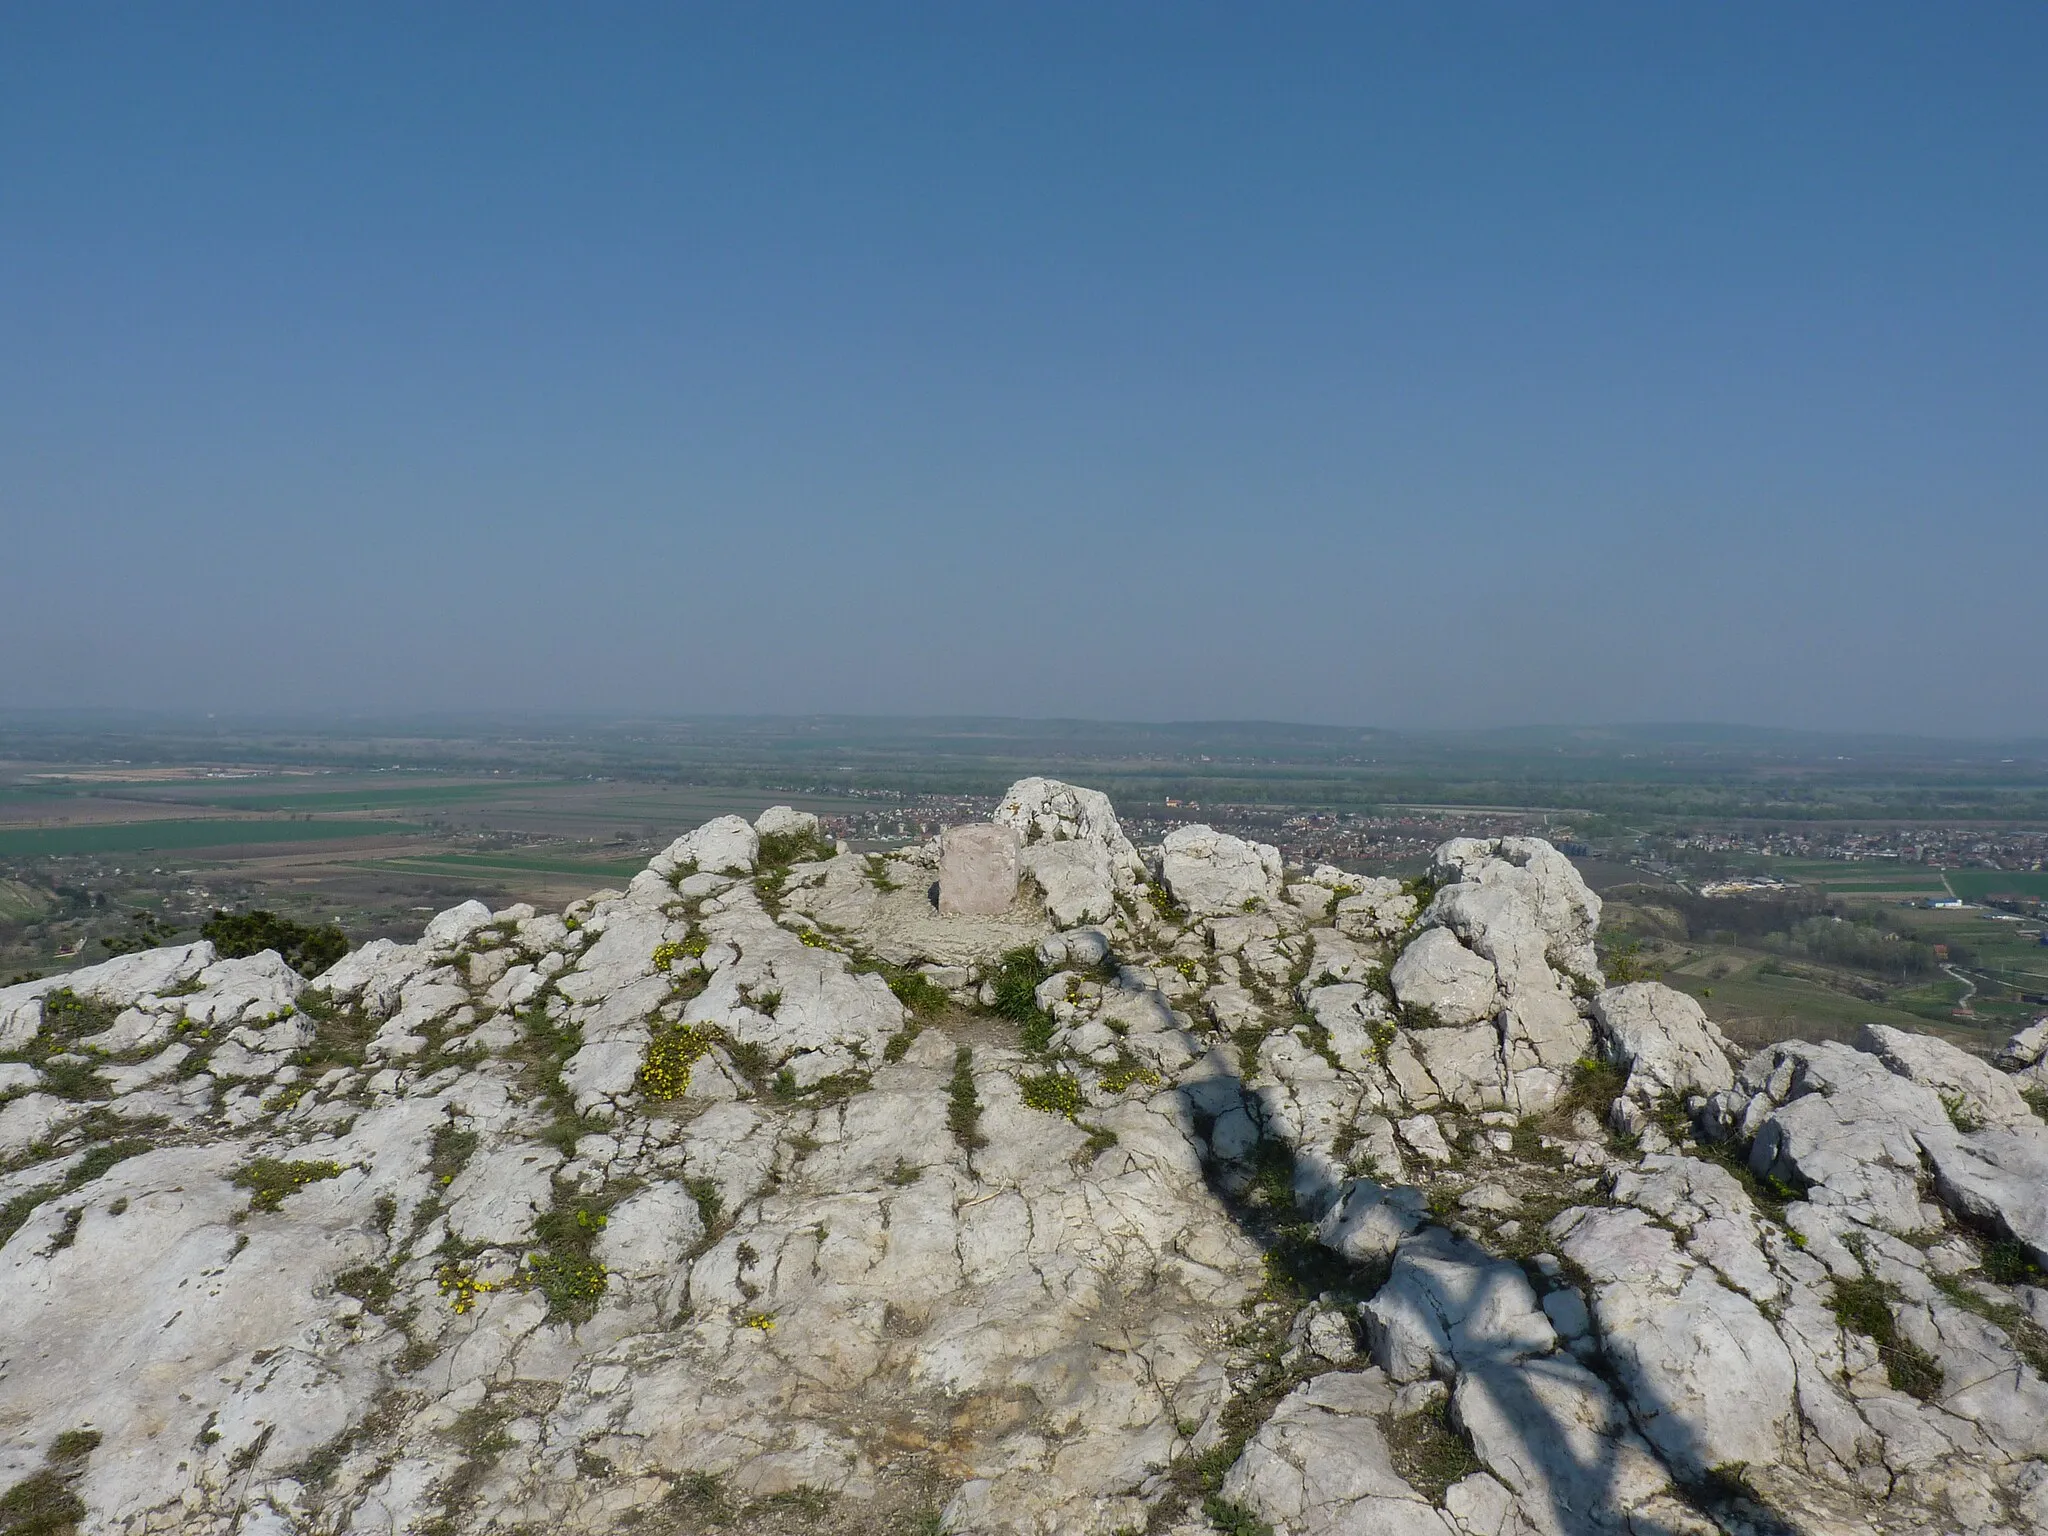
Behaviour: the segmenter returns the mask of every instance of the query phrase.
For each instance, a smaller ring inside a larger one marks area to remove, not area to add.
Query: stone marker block
[[[1017,895],[1020,869],[1019,845],[1015,829],[1005,825],[982,823],[945,828],[941,836],[938,906],[942,915],[996,915],[1007,911]]]

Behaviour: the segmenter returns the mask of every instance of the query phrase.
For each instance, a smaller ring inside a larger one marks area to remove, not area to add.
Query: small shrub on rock
[[[201,929],[202,936],[213,943],[220,958],[241,958],[274,949],[294,970],[309,978],[319,975],[348,953],[348,941],[341,927],[331,924],[315,927],[301,924],[261,909],[238,914],[217,910]]]
[[[786,868],[794,863],[827,860],[835,856],[835,845],[820,832],[792,831],[765,834],[760,837],[756,868]]]
[[[888,978],[890,992],[916,1017],[927,1018],[942,1014],[950,1005],[950,999],[944,989],[921,972],[908,972]]]
[[[1038,1006],[1035,995],[1037,987],[1051,974],[1031,947],[1021,947],[1005,954],[989,981],[994,993],[994,1012],[1021,1026],[1021,1040],[1026,1049],[1040,1053],[1049,1046],[1055,1023],[1051,1015]]]

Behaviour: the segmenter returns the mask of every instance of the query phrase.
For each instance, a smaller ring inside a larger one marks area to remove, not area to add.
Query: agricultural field
[[[431,767],[395,770],[207,764],[172,770],[36,761],[12,764],[14,783],[0,785],[0,978],[90,963],[133,941],[191,937],[213,908],[265,908],[307,923],[338,922],[356,943],[377,936],[410,937],[427,914],[474,895],[497,906],[523,900],[556,907],[597,890],[622,887],[654,851],[709,817],[735,812],[751,818],[771,803],[790,803],[834,817],[862,803],[843,795],[792,794],[751,787],[677,785],[611,778],[510,773],[462,774]]]
[[[1811,976],[1790,974],[1770,957],[1715,950],[1666,970],[1659,979],[1695,997],[1732,1039],[1752,1047],[1787,1038],[1851,1040],[1862,1025],[1875,1024],[1939,1034],[1971,1049],[1996,1049],[2013,1030],[1994,1021],[1969,1026],[1948,1016],[1952,1001],[1929,1013],[1856,997]],[[1957,983],[1944,984],[1951,998],[1962,991]]]
[[[176,854],[204,850],[256,850],[288,844],[368,839],[415,832],[421,829],[404,823],[373,820],[251,820],[221,818],[198,820],[147,820],[129,823],[101,822],[72,826],[0,829],[0,858],[57,857],[102,854]]]
[[[1960,869],[1946,872],[1944,879],[1949,890],[1966,901],[1977,902],[2002,894],[2014,894],[2048,901],[2048,871],[2015,871],[1972,869]]]
[[[1752,1046],[1787,1037],[1848,1039],[1865,1023],[1931,1031],[1988,1054],[2048,1007],[2048,948],[2040,944],[2042,922],[1978,906],[1935,908],[1925,902],[1993,891],[2030,895],[2029,872],[1978,870],[1927,871],[1934,878],[1901,880],[1897,861],[1775,861],[1768,872],[1797,888],[1704,900],[1673,882],[1619,881],[1607,888],[1606,944],[1628,973],[1656,977],[1695,996],[1737,1040]]]

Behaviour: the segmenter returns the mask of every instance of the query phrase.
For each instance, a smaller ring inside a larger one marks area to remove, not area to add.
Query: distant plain
[[[1438,836],[1495,829],[1535,831],[1569,845],[1612,905],[1605,940],[1624,974],[1654,974],[1695,995],[1741,1039],[1850,1034],[1863,1022],[1936,1029],[1983,1049],[2038,1009],[2048,978],[2038,916],[1926,908],[1926,900],[2048,897],[2048,869],[1982,867],[1978,854],[1923,860],[1774,854],[1765,847],[1933,838],[1962,849],[2038,847],[2048,827],[2048,744],[1855,740],[1711,727],[1644,727],[1430,736],[1251,723],[1173,726],[974,720],[414,721],[352,725],[48,717],[0,719],[0,978],[89,963],[138,934],[185,933],[215,907],[265,906],[306,920],[339,921],[353,941],[414,933],[427,913],[467,897],[555,905],[627,881],[653,851],[706,818],[786,803],[817,812],[858,847],[883,846],[982,814],[1007,782],[1035,771],[1107,789],[1132,827],[1153,836],[1174,823],[1202,819],[1317,857],[1326,836],[1353,836],[1360,872],[1416,874]],[[1674,900],[1715,876],[1767,875],[1799,890],[1779,929],[1738,935],[1715,927],[1726,908]],[[1917,951],[1920,970],[1884,972],[1812,950],[1813,924],[1846,916]],[[1935,942],[1957,946],[1965,972],[1925,963]],[[1701,844],[1755,850],[1704,855]]]

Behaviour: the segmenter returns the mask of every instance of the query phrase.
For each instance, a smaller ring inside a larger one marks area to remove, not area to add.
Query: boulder
[[[1695,1522],[1666,1524],[1646,1514],[1671,1487],[1670,1475],[1631,1424],[1627,1410],[1591,1371],[1567,1354],[1534,1359],[1482,1363],[1460,1375],[1450,1403],[1453,1418],[1488,1471],[1515,1496],[1524,1529],[1546,1536],[1584,1536],[1595,1532],[1692,1533],[1714,1529]]]
[[[706,874],[743,874],[752,872],[759,854],[759,835],[754,827],[737,815],[726,815],[707,822],[679,838],[650,861],[649,868],[665,879],[682,870]]]
[[[420,941],[421,947],[431,950],[456,949],[477,931],[493,922],[492,912],[482,901],[470,900],[438,914],[428,923]]]
[[[1095,843],[1080,841],[1041,843],[1019,849],[1019,864],[1041,891],[1051,923],[1058,928],[1105,923],[1116,917],[1118,888],[1115,865],[1109,852]]]
[[[1693,998],[1659,983],[1643,982],[1607,988],[1593,999],[1593,1020],[1606,1056],[1630,1072],[1623,1095],[1631,1110],[1624,1112],[1625,1129],[1640,1130],[1647,1109],[1666,1096],[1682,1102],[1695,1095],[1717,1093],[1733,1087],[1735,1077],[1730,1044]]]
[[[337,1001],[359,1000],[364,1012],[374,1019],[386,1017],[397,1005],[404,983],[427,967],[428,961],[414,946],[400,945],[390,939],[374,939],[342,958],[320,976],[318,986]]]
[[[1434,1226],[1400,1243],[1386,1285],[1361,1308],[1373,1361],[1396,1382],[1416,1381],[1433,1374],[1442,1376],[1486,1362],[1510,1363],[1555,1350],[1557,1338],[1519,1265],[1492,1257],[1472,1242]]]
[[[1425,931],[1406,947],[1392,968],[1389,979],[1397,998],[1404,1008],[1427,1010],[1438,1022],[1448,1025],[1472,1024],[1492,1018],[1499,1004],[1498,976],[1493,963],[1467,949],[1453,933],[1440,927]]]
[[[1100,850],[1116,891],[1137,891],[1144,883],[1143,862],[1123,831],[1107,795],[1040,776],[1019,780],[1006,791],[991,820],[1015,829],[1025,850],[1045,844],[1084,843]]]
[[[1939,1212],[1919,1199],[1922,1152],[1918,1132],[1954,1132],[1945,1106],[1934,1089],[1891,1073],[1878,1058],[1840,1043],[1788,1041],[1761,1050],[1744,1062],[1732,1091],[1715,1097],[1724,1107],[1714,1118],[1725,1121],[1733,1109],[1735,1135],[1752,1137],[1748,1162],[1754,1172],[1811,1188],[1808,1198],[1842,1208],[1858,1222],[1896,1232],[1916,1231],[1939,1222]]]
[[[1338,931],[1349,937],[1371,941],[1397,938],[1415,919],[1419,904],[1400,882],[1386,877],[1349,877],[1344,884],[1350,893],[1336,892],[1335,925]]]
[[[1097,969],[1110,957],[1112,946],[1109,937],[1101,928],[1081,927],[1045,936],[1036,947],[1036,953],[1043,963],[1054,969],[1069,967],[1078,971],[1091,971]]]
[[[996,915],[1007,911],[1017,896],[1019,876],[1019,845],[1015,829],[996,822],[945,828],[940,841],[938,907],[942,915]]]
[[[2039,1064],[2048,1054],[2048,1015],[2044,1015],[2011,1036],[1995,1058],[1996,1066],[2010,1072],[2022,1072]]]
[[[1175,828],[1162,842],[1161,878],[1175,901],[1196,915],[1232,914],[1277,900],[1282,886],[1282,862],[1278,850],[1270,845],[1254,843],[1200,824]]]
[[[1421,1229],[1427,1217],[1426,1195],[1419,1189],[1403,1186],[1387,1187],[1371,1179],[1360,1178],[1347,1181],[1317,1226],[1317,1239],[1322,1245],[1358,1264],[1374,1264],[1390,1258],[1401,1241]]]
[[[798,811],[784,804],[765,809],[753,824],[757,836],[763,838],[772,836],[817,839],[822,838],[822,823],[815,813]]]

